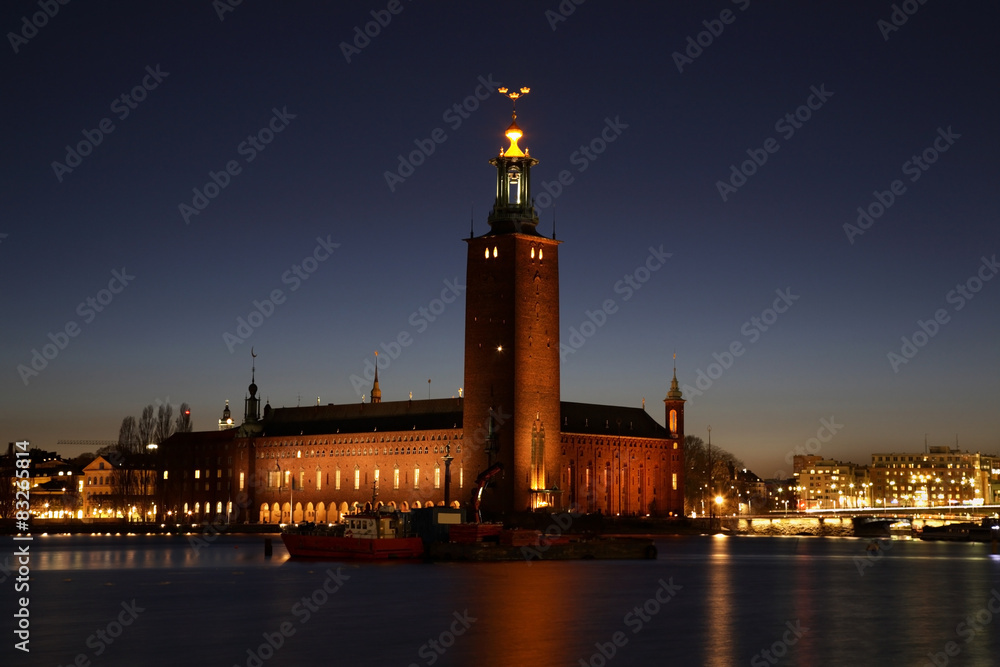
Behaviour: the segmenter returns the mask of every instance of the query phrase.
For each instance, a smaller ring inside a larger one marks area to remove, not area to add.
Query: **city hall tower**
[[[464,397],[465,445],[479,472],[498,462],[504,466],[503,478],[495,478],[483,498],[483,509],[507,512],[545,507],[560,508],[567,503],[559,489],[560,391],[558,241],[537,233],[538,217],[533,205],[531,171],[538,162],[519,146],[523,133],[516,123],[516,108],[505,134],[510,143],[488,162],[496,168],[496,197],[488,217],[489,231],[478,237],[470,233],[467,256]],[[515,92],[499,89],[513,100],[528,92],[527,87]]]

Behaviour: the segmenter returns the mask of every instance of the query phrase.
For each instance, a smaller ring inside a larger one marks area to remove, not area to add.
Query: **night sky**
[[[484,233],[496,186],[490,159],[503,144],[512,105],[494,87],[532,88],[517,106],[524,146],[541,162],[532,174],[542,233],[560,238],[563,399],[645,407],[661,424],[674,354],[687,403],[687,431],[729,449],[763,478],[791,469],[784,457],[797,449],[866,464],[872,451],[920,451],[925,443],[1000,453],[1000,316],[997,93],[1000,8],[994,3],[826,3],[696,2],[322,3],[69,3],[47,18],[36,2],[18,1],[3,4],[5,98],[0,271],[4,282],[0,352],[0,436],[54,450],[58,439],[115,439],[121,419],[148,404],[190,402],[196,430],[214,428],[227,398],[240,417],[254,350],[260,395],[275,407],[360,401],[370,388],[365,365],[379,348],[384,400],[431,397],[455,396],[463,383],[465,237]],[[58,447],[68,457],[86,448]]]

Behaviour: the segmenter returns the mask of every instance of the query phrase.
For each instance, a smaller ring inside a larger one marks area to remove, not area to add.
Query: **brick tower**
[[[494,478],[483,497],[483,509],[508,513],[539,507],[561,508],[565,501],[559,492],[560,390],[558,241],[541,236],[536,230],[539,218],[533,206],[530,171],[538,162],[517,145],[523,133],[516,124],[516,111],[505,133],[511,144],[489,162],[496,167],[496,200],[487,220],[491,230],[478,237],[470,235],[468,242],[466,309],[464,395],[464,423],[466,456],[472,454],[477,474],[498,461],[504,466],[503,478]],[[499,90],[514,100],[529,91],[523,87],[520,94]]]
[[[667,436],[673,440],[674,450],[671,454],[671,479],[665,480],[666,498],[665,507],[660,511],[680,515],[684,514],[684,440],[685,436],[684,415],[684,401],[676,375],[676,354],[675,352],[673,374],[670,389],[664,399]]]

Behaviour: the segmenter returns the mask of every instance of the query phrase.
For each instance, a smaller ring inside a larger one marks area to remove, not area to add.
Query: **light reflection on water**
[[[339,564],[291,561],[275,536],[273,558],[264,558],[263,536],[223,536],[196,550],[186,536],[101,536],[38,537],[32,544],[32,652],[30,664],[65,665],[82,652],[97,665],[247,665],[249,653],[285,622],[294,632],[263,665],[428,665],[432,656],[436,665],[600,665],[600,646],[609,647],[616,632],[625,639],[608,666],[662,664],[719,665],[746,664],[782,640],[791,623],[809,629],[794,644],[778,648],[784,657],[776,664],[826,665],[919,664],[954,640],[962,653],[949,664],[990,664],[1000,645],[1000,619],[990,620],[965,640],[956,629],[966,616],[983,610],[994,587],[1000,588],[1000,559],[988,556],[989,545],[897,542],[874,561],[866,561],[865,540],[841,538],[723,537],[681,537],[658,540],[658,560],[460,564]],[[145,610],[100,657],[86,641],[97,629],[106,627],[132,598]],[[635,633],[626,616],[654,596],[662,578],[683,588]],[[323,594],[323,581],[339,569],[347,578],[340,592]],[[458,636],[447,635],[456,615],[465,612],[476,621]],[[302,599],[324,600],[304,623]],[[0,664],[12,664],[9,641],[0,651]],[[442,654],[430,644],[442,640],[450,644]]]

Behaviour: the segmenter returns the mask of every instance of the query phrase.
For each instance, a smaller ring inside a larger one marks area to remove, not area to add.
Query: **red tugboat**
[[[287,527],[280,536],[291,557],[331,560],[359,560],[420,559],[424,553],[424,539],[413,534],[410,525],[410,515],[388,507],[382,507],[345,516],[342,523],[326,526],[307,523]],[[378,495],[378,485],[373,483],[372,502],[374,508]]]
[[[308,524],[288,528],[280,535],[290,555],[297,558],[313,558],[329,560],[365,560],[420,559],[424,553],[424,543],[422,539],[410,534],[408,515],[388,508],[346,516],[343,523],[327,527]]]

